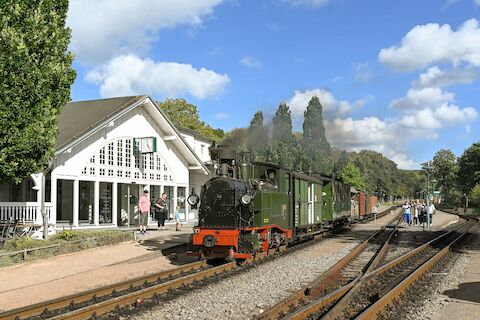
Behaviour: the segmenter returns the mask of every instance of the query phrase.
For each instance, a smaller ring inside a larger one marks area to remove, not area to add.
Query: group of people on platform
[[[155,202],[153,205],[153,210],[155,214],[158,224],[158,230],[165,230],[165,221],[168,217],[168,210],[167,203],[168,195],[164,192]],[[140,197],[138,204],[139,212],[140,216],[139,223],[139,227],[140,233],[144,235],[147,234],[147,221],[148,215],[151,209],[151,202],[148,196],[148,190],[144,190],[143,196]],[[175,212],[176,227],[176,231],[180,231],[180,227],[183,226],[180,219],[180,207],[177,206]]]
[[[429,219],[430,227],[433,221],[433,215],[435,214],[436,208],[432,202],[428,207],[424,202],[420,203],[418,200],[417,202],[406,202],[402,207],[403,212],[404,222],[406,226],[416,225],[420,225],[424,223],[428,223],[427,218],[427,213]]]

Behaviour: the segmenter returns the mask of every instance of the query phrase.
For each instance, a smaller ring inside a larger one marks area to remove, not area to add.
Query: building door
[[[138,226],[139,222],[139,214],[138,201],[140,196],[143,189],[141,185],[133,184],[118,184],[117,199],[118,206],[117,221],[117,226],[126,226],[131,227]]]

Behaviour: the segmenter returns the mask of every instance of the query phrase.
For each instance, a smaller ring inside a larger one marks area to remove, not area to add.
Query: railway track
[[[307,318],[312,319],[375,319],[381,314],[383,310],[400,298],[400,296],[426,272],[447,255],[453,245],[465,236],[472,227],[478,223],[478,219],[468,219],[466,222],[405,254],[384,264],[370,264],[365,273],[339,288],[320,296],[304,298],[304,306],[287,315],[278,312],[274,317],[260,317],[264,319],[303,319]]]
[[[225,272],[236,267],[234,262],[229,263],[216,267],[209,267],[206,261],[198,261],[170,270],[160,272],[132,279],[119,283],[56,299],[50,300],[29,306],[0,313],[0,319],[86,319],[94,315],[99,315],[114,310],[119,307],[137,303],[147,298],[167,292],[171,290],[217,274]]]
[[[376,232],[369,238],[358,246],[349,254],[343,258],[318,278],[300,289],[293,294],[268,309],[257,318],[263,320],[281,318],[286,315],[320,297],[329,296],[333,292],[351,284],[356,282],[364,273],[380,265],[382,262],[390,245],[392,238],[397,232],[401,219],[395,218],[386,226]],[[344,291],[342,295],[348,292]]]
[[[206,261],[198,261],[181,266],[177,268],[127,280],[122,282],[75,294],[0,313],[0,320],[5,319],[86,319],[110,313],[125,307],[139,305],[144,301],[205,279],[210,278],[237,268],[236,262],[232,262],[220,265],[216,267],[210,267]],[[370,259],[379,244],[381,236],[377,234],[372,237],[372,243],[367,253],[361,257],[365,260]],[[278,250],[272,250],[253,259],[246,261],[247,264],[261,260],[279,251],[285,251],[286,247],[282,247]],[[326,233],[315,236],[316,241],[326,235]],[[309,244],[308,243],[297,245],[299,249]],[[386,210],[377,217],[387,214],[390,210]],[[356,267],[351,267],[347,272],[353,272]],[[343,275],[350,278],[354,275]]]

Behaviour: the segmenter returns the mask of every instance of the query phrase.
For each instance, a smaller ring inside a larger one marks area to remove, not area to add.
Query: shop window
[[[177,202],[175,210],[178,210],[180,214],[180,218],[183,220],[186,220],[185,202],[186,196],[185,198],[186,188],[184,187],[177,187]]]
[[[106,182],[100,182],[99,185],[99,223],[101,224],[112,223],[112,196],[113,184]]]
[[[56,209],[57,215],[57,223],[73,223],[73,180],[66,180],[58,179],[57,182],[57,205]]]
[[[94,207],[95,199],[94,182],[90,181],[80,181],[79,184],[79,224],[94,224]]]

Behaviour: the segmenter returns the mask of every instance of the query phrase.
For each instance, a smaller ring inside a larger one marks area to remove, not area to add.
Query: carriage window
[[[284,179],[284,185],[285,191],[290,192],[290,174],[288,173],[286,173]]]

